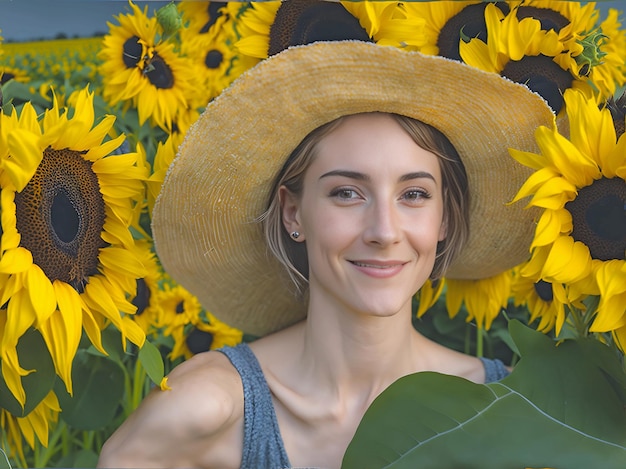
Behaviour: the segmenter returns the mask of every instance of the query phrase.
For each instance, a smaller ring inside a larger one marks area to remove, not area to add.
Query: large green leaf
[[[594,340],[571,340],[557,345],[544,335],[513,321],[509,329],[522,357],[513,374],[498,383],[479,385],[460,378],[434,373],[418,373],[400,379],[381,394],[368,409],[344,457],[343,468],[470,468],[493,469],[533,467],[622,469],[626,467],[626,378],[616,357],[608,348]]]
[[[70,396],[62,385],[56,385],[55,390],[62,410],[61,418],[72,427],[83,430],[97,430],[109,424],[114,418],[124,392],[124,371],[116,362],[106,357],[94,355],[83,350],[79,350],[74,360],[72,373],[73,389],[73,396]]]
[[[0,373],[0,408],[6,409],[15,416],[20,417],[28,415],[48,394],[52,390],[56,376],[53,362],[41,334],[36,329],[30,329],[18,340],[17,351],[21,368],[28,370],[36,370],[21,379],[26,395],[26,401],[23,409],[8,388]]]
[[[7,456],[5,452],[0,448],[0,469],[11,469],[11,466]]]

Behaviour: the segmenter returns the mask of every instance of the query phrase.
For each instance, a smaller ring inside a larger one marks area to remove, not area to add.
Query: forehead
[[[329,164],[358,163],[365,166],[378,164],[386,166],[423,164],[427,166],[439,164],[438,159],[433,153],[421,147],[393,116],[383,113],[367,113],[345,116],[331,131],[320,138],[316,145],[316,152],[315,161]]]

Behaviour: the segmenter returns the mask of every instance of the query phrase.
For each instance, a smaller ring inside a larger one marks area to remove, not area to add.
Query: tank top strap
[[[485,384],[498,381],[504,378],[510,374],[510,373],[501,360],[497,359],[492,359],[481,357],[479,357],[485,369]]]
[[[234,347],[226,346],[217,350],[228,357],[228,358],[240,375],[243,384],[244,404],[244,436],[241,469],[256,469],[260,468],[277,469],[283,469],[291,467],[284,446],[275,412],[270,390],[264,376],[260,365],[255,355],[247,344],[242,343]]]

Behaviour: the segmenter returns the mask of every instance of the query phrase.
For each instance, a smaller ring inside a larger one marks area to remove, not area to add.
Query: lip
[[[350,263],[360,272],[371,277],[378,278],[388,278],[397,275],[404,267],[407,263],[406,261],[394,260],[384,260],[362,259],[357,260],[349,260]]]

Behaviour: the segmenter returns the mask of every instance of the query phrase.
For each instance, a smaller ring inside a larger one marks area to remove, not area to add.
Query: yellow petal
[[[138,324],[127,316],[124,316],[122,319],[124,326],[123,335],[140,348],[144,345],[146,337],[144,332]]]
[[[83,310],[83,319],[82,324],[85,331],[91,342],[98,351],[105,355],[108,355],[108,353],[104,348],[102,344],[101,334],[101,330],[97,322],[89,309],[85,307]],[[81,300],[82,303],[82,297]]]
[[[8,274],[24,272],[28,270],[33,264],[32,253],[27,249],[20,247],[17,248],[6,250],[0,259],[0,273],[4,273]]]
[[[37,317],[37,325],[45,322],[56,309],[57,303],[54,289],[50,281],[41,268],[34,263],[27,273],[26,278],[26,284],[29,295]]]
[[[552,243],[562,234],[570,234],[573,227],[571,213],[566,210],[545,210],[538,222],[536,229],[535,236],[531,245],[531,249],[537,246],[544,246]]]
[[[113,271],[122,273],[135,279],[144,277],[146,275],[146,271],[143,265],[135,256],[132,252],[127,249],[112,247],[107,247],[100,251],[99,259],[103,266]]]
[[[9,390],[23,408],[26,401],[26,394],[22,384],[21,377],[25,376],[35,370],[24,370],[19,364],[18,356],[15,347],[9,347],[2,354],[1,366],[2,376]]]
[[[29,328],[35,324],[36,318],[36,314],[29,298],[28,292],[23,288],[13,295],[8,303],[7,310],[7,320],[5,325],[4,336],[0,345],[0,350],[4,351],[8,348],[16,346],[19,339]]]
[[[588,247],[583,243],[574,240],[569,236],[561,236],[553,244],[544,267],[542,277],[552,282],[569,283],[580,280],[591,273],[591,258]]]
[[[21,192],[33,176],[43,157],[43,153],[40,145],[39,136],[23,129],[14,129],[9,136],[8,141],[9,151],[12,157],[4,160],[5,170],[17,191]]]
[[[66,385],[67,392],[72,396],[73,390],[71,373],[73,360],[77,351],[82,331],[82,304],[77,291],[67,284],[55,279],[53,285],[58,304],[58,310],[43,324],[39,328],[46,343],[53,359],[57,373]]]

